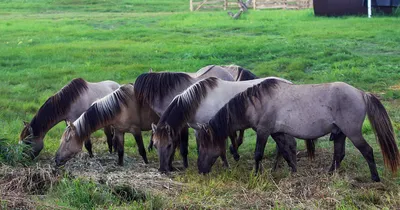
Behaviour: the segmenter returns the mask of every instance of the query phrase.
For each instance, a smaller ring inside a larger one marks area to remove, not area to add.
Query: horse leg
[[[361,132],[357,135],[347,135],[348,137],[359,151],[361,152],[363,156],[366,160],[369,166],[370,171],[371,175],[371,179],[374,181],[379,182],[380,180],[377,170],[375,161],[374,159],[373,150],[372,148],[363,137],[361,133]]]
[[[168,165],[169,169],[169,171],[174,171],[177,169],[175,168],[174,168],[172,164],[175,156],[175,153],[177,146],[178,145],[174,144],[173,153],[172,153],[170,158],[169,159]]]
[[[238,149],[241,145],[242,145],[244,137],[244,130],[239,130],[239,137],[237,139],[237,151]]]
[[[117,147],[118,157],[118,165],[123,166],[124,148],[124,133],[122,133],[118,131],[115,130],[114,132],[114,136],[113,140],[115,143]]]
[[[240,159],[240,156],[237,151],[237,139],[236,141],[237,136],[236,132],[234,132],[229,136],[231,140],[230,152],[233,156],[236,162],[237,161]]]
[[[92,150],[92,144],[90,138],[90,136],[84,143],[85,147],[87,150],[89,154],[89,157],[92,157],[90,158],[94,157]]]
[[[315,156],[315,143],[316,139],[307,139],[305,140],[306,148],[308,155],[309,160],[313,160]]]
[[[276,170],[278,167],[278,165],[282,158],[281,151],[280,153],[279,148],[277,144],[276,146],[276,155],[275,160],[273,166],[273,171],[277,171]]]
[[[182,157],[183,161],[183,165],[186,169],[188,166],[188,147],[189,135],[188,128],[187,126],[181,130],[180,137],[180,153]]]
[[[144,145],[141,132],[140,131],[138,132],[132,133],[136,141],[138,148],[139,153],[142,157],[144,162],[146,163],[144,164],[148,164],[148,160],[146,155],[146,151]]]
[[[292,172],[296,172],[297,171],[296,150],[296,141],[294,137],[280,133],[275,133],[277,134],[272,134],[272,137],[275,141],[277,145],[278,149],[278,150],[283,157],[287,162]]]
[[[266,145],[269,134],[266,134],[257,132],[256,144],[255,153],[255,157],[254,155],[255,161],[255,171],[257,174],[260,168],[260,163],[262,159],[264,154],[264,150]]]
[[[229,162],[227,161],[226,152],[227,151],[222,151],[222,152],[221,156],[220,156],[223,162],[223,166],[226,168],[227,168],[231,167],[229,166]]]
[[[151,132],[150,143],[149,141],[148,150],[149,152],[152,151],[153,147],[153,132]]]
[[[332,164],[329,170],[329,172],[332,172],[337,169],[340,168],[341,161],[342,161],[345,155],[345,142],[346,136],[341,132],[336,134],[331,134],[332,139],[334,142],[334,156]]]
[[[107,127],[103,127],[105,128],[103,129],[107,139],[108,149],[109,147],[109,152],[110,154],[112,153],[113,141],[112,143],[113,135],[113,134],[111,126],[105,126]]]

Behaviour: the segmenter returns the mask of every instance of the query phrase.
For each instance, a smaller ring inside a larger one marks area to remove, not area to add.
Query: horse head
[[[172,170],[172,162],[176,145],[176,141],[175,140],[176,136],[175,133],[168,124],[163,125],[159,126],[152,124],[153,138],[154,145],[157,150],[160,162],[159,171],[163,172],[167,172]]]
[[[24,121],[24,127],[20,135],[20,143],[22,143],[26,145],[28,145],[28,147],[25,147],[23,152],[28,155],[33,159],[38,156],[40,152],[43,148],[43,137],[41,136],[35,136],[34,133],[32,126],[28,123]]]
[[[76,128],[73,123],[67,121],[67,125],[68,125],[62,136],[61,143],[59,148],[56,154],[55,163],[56,161],[56,166],[61,166],[63,165],[81,151],[83,146],[83,142],[79,136],[77,135]]]
[[[196,135],[198,139],[198,147],[199,145],[198,158],[197,162],[199,173],[205,174],[210,172],[212,167],[218,158],[218,157],[222,155],[225,148],[219,144],[215,141],[214,140],[214,136],[208,124],[197,124],[197,126],[190,126],[196,129]]]

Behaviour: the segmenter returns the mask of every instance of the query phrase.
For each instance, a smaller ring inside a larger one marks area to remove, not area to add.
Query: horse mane
[[[215,88],[218,84],[219,79],[214,77],[210,77],[199,81],[195,83],[188,88],[182,93],[175,97],[161,117],[158,124],[160,128],[164,125],[168,125],[175,133],[180,131],[182,127],[182,122],[186,122],[192,118],[199,106],[202,101],[207,95],[209,91]],[[158,135],[161,137],[165,136],[166,129],[161,129],[153,135]]]
[[[249,70],[243,68],[239,66],[239,70],[240,72],[237,79],[235,80],[239,81],[243,81],[256,79],[260,78],[258,77]]]
[[[110,123],[122,110],[122,106],[128,107],[128,100],[131,100],[133,93],[133,84],[130,83],[122,86],[113,92],[92,104],[89,109],[76,120],[76,123],[74,123],[77,129],[77,134],[81,140],[86,140],[90,135],[92,133],[102,127],[106,124]]]
[[[58,123],[60,115],[64,115],[70,110],[71,104],[79,98],[83,92],[87,91],[88,88],[87,83],[84,79],[80,78],[74,79],[68,84],[55,94],[49,98],[47,100],[40,108],[37,113],[31,121],[30,125],[32,128],[34,137],[39,135],[46,130],[53,124]]]
[[[275,88],[277,87],[280,82],[286,82],[277,78],[268,78],[260,83],[253,86],[238,94],[222,107],[203,129],[200,130],[198,134],[200,143],[206,148],[211,147],[217,145],[225,145],[225,140],[231,132],[230,128],[233,127],[230,125],[240,122],[247,121],[246,117],[244,113],[249,105],[255,105],[254,100],[256,99],[261,101],[263,94],[267,94],[271,97]]]
[[[148,103],[151,104],[158,98],[162,98],[174,89],[179,85],[183,83],[189,83],[191,78],[188,74],[183,73],[167,72],[155,73],[145,73],[140,75],[136,80],[134,84],[135,94],[136,98],[140,104]]]
[[[230,65],[220,66],[226,69],[230,72],[236,75],[235,80],[236,81],[243,81],[256,79],[260,78],[258,77],[249,70],[246,69],[240,66],[231,64],[233,65]]]

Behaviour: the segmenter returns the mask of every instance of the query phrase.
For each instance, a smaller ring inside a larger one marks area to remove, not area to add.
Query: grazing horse
[[[188,124],[192,127],[196,129],[198,123],[207,123],[218,111],[222,107],[232,98],[237,94],[258,83],[271,79],[271,77],[245,81],[238,81],[234,82],[230,81],[226,81],[213,77],[202,80],[192,85],[183,92],[175,97],[161,117],[157,125],[152,124],[153,134],[153,141],[157,144],[161,170],[170,170],[172,165],[174,142],[178,135],[180,130]],[[224,162],[224,166],[228,166],[225,153],[223,150],[220,156]],[[292,83],[283,79],[279,79],[280,81],[290,83]],[[237,130],[231,130],[230,135],[236,131]],[[235,144],[233,140],[231,144]],[[291,157],[288,161],[291,162]]]
[[[79,78],[73,80],[54,95],[47,99],[47,100],[40,108],[29,124],[24,121],[24,127],[20,135],[20,140],[24,143],[32,146],[29,153],[32,158],[38,156],[44,145],[43,140],[47,132],[53,127],[61,121],[65,120],[74,121],[95,101],[103,97],[117,89],[120,85],[118,83],[111,81],[104,81],[96,83],[91,83]],[[111,151],[112,132],[111,128],[108,127],[104,129],[109,145],[110,153]],[[85,144],[90,156],[93,156],[89,135],[86,140]]]
[[[237,71],[244,72],[241,68],[237,68],[234,66],[229,67],[229,72],[226,67],[211,65],[204,67],[195,73],[172,72],[150,73],[144,73],[137,78],[134,84],[135,96],[140,104],[149,106],[160,116],[161,116],[175,96],[182,92],[191,85],[205,78],[216,77],[228,81],[235,81],[235,78],[241,78],[235,75],[248,75],[247,73],[237,73],[233,75],[233,72]],[[179,140],[174,140],[179,142],[180,148],[180,153],[183,159],[183,164],[186,169],[188,166],[188,162],[187,158],[188,152],[188,127],[186,126],[180,131]],[[172,149],[175,151],[176,147]],[[151,142],[149,148],[152,145]]]
[[[205,173],[209,172],[216,159],[222,154],[225,148],[225,139],[233,130],[252,128],[257,132],[257,140],[255,152],[256,172],[259,168],[259,164],[262,159],[268,136],[272,134],[280,136],[286,134],[303,139],[315,139],[329,133],[335,133],[334,146],[334,157],[330,171],[339,168],[344,156],[345,137],[348,137],[365,158],[369,166],[372,181],[380,181],[373,154],[373,150],[362,135],[362,124],[367,114],[381,148],[385,165],[395,174],[400,164],[400,159],[391,121],[382,103],[373,95],[362,91],[345,83],[340,82],[311,85],[293,85],[274,79],[265,81],[239,94],[233,98],[222,108],[218,112],[199,133],[200,149],[198,164],[199,171]],[[281,148],[285,146],[286,141],[276,141]]]
[[[145,163],[148,163],[142,137],[141,131],[146,131],[151,130],[151,123],[159,120],[158,115],[148,106],[140,106],[135,97],[134,96],[134,91],[133,84],[128,84],[122,86],[112,93],[97,101],[73,123],[68,122],[68,126],[64,132],[61,140],[61,144],[57,152],[55,160],[57,166],[63,165],[76,154],[81,151],[83,142],[90,134],[103,127],[108,126],[112,126],[114,129],[114,136],[113,140],[116,145],[118,153],[118,165],[123,165],[124,147],[124,134],[127,132],[131,133],[134,137],[138,147],[139,153],[142,157]]]

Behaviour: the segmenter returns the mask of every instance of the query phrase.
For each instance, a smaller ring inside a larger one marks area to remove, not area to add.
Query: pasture
[[[329,136],[322,138],[317,142],[316,158],[308,161],[303,140],[298,140],[298,173],[290,174],[287,165],[283,164],[275,173],[270,170],[275,156],[275,143],[269,138],[263,162],[263,173],[256,177],[253,172],[255,136],[253,131],[246,130],[244,143],[238,151],[242,158],[236,163],[229,153],[228,158],[231,168],[227,171],[219,160],[207,176],[198,174],[196,163],[197,156],[194,135],[190,134],[189,169],[181,170],[181,159],[177,151],[174,164],[179,170],[167,175],[157,173],[158,160],[156,151],[147,152],[150,164],[144,164],[131,135],[126,135],[124,167],[116,166],[116,154],[108,154],[104,132],[97,132],[92,136],[95,158],[89,158],[85,149],[80,155],[72,160],[60,172],[54,169],[54,156],[66,123],[60,123],[49,132],[44,141],[46,146],[38,158],[32,161],[27,160],[21,155],[22,146],[18,144],[19,135],[23,127],[23,121],[30,121],[40,106],[53,94],[74,78],[81,77],[89,81],[113,80],[121,84],[134,82],[137,76],[151,68],[155,71],[194,72],[209,64],[236,64],[251,70],[258,76],[279,76],[299,84],[344,81],[362,90],[375,93],[383,102],[392,120],[398,138],[400,134],[400,21],[398,15],[391,16],[327,18],[314,16],[312,10],[279,10],[247,11],[237,21],[230,18],[225,11],[213,11],[189,12],[189,0],[125,0],[121,1],[71,0],[1,0],[0,5],[0,155],[0,208],[79,209],[101,208],[105,209],[214,208],[234,209],[283,208],[315,209],[322,208],[354,209],[359,208],[400,208],[400,175],[392,175],[383,165],[382,155],[367,119],[363,127],[363,134],[373,149],[382,183],[371,182],[367,163],[350,141],[346,141],[346,156],[339,171],[333,174],[326,173],[332,161],[333,143],[328,140]],[[149,141],[149,132],[143,137],[146,145]]]

